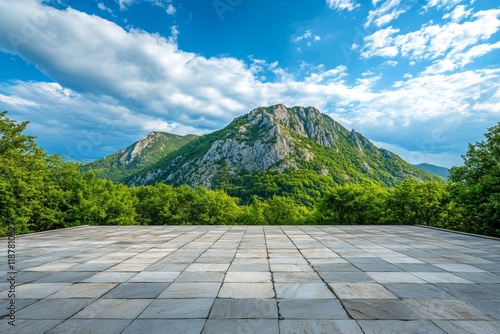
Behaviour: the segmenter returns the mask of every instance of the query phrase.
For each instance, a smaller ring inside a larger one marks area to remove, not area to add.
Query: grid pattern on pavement
[[[7,256],[1,264],[0,298],[0,333],[140,333],[389,333],[500,333],[500,241],[413,226],[100,226],[74,228],[18,237],[16,241],[16,327],[9,326]],[[0,252],[7,255],[7,241],[3,238]]]

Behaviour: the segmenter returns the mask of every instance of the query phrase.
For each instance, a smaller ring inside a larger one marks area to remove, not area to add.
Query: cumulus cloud
[[[480,43],[487,40],[500,29],[500,10],[493,9],[478,12],[472,15],[472,20],[461,23],[453,21],[443,25],[429,24],[422,26],[419,30],[399,35],[400,30],[392,27],[381,29],[363,39],[365,44],[361,50],[362,57],[367,58],[376,56],[387,57],[401,56],[414,61],[439,59],[438,64],[432,68],[440,67],[440,72],[460,68],[471,62],[473,58],[478,57],[498,47],[496,44]]]
[[[171,15],[175,15],[176,11],[177,11],[175,7],[171,4],[169,4],[166,10],[167,14]]]
[[[351,11],[360,6],[361,5],[357,4],[354,0],[326,0],[327,3],[330,8],[336,10],[344,10]]]
[[[401,6],[401,0],[387,0],[382,3],[380,7],[374,9],[369,12],[367,20],[364,25],[366,29],[372,25],[379,27],[387,24],[392,21],[398,18],[402,14],[407,11],[408,7]],[[374,6],[376,6],[378,2],[374,2]]]
[[[453,21],[459,21],[464,18],[465,18],[471,15],[472,9],[466,10],[466,6],[464,5],[459,5],[451,12],[447,13],[443,15],[443,19],[450,19]]]

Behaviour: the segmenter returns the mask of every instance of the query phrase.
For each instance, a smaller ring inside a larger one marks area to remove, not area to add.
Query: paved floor
[[[500,241],[419,227],[387,226],[175,226],[117,227],[83,227],[20,237],[16,241],[16,327],[9,326],[9,311],[6,239],[1,240],[1,252],[5,255],[1,268],[0,295],[0,333],[141,333],[263,333],[500,333]]]

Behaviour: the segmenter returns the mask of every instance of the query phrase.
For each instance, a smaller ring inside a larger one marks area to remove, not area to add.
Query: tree
[[[413,225],[417,224],[442,227],[445,227],[446,220],[448,213],[449,195],[446,186],[434,181],[421,182],[415,179],[408,178],[391,190],[386,202],[387,210],[386,223],[395,224]]]
[[[486,140],[469,145],[467,153],[463,157],[464,165],[459,167],[453,167],[450,172],[450,190],[454,200],[464,209],[462,213],[466,230],[471,232],[485,234],[495,236],[500,236],[500,121],[497,125],[488,129],[488,133],[485,134]]]
[[[387,196],[387,191],[379,185],[371,184],[362,185],[356,184],[349,184],[342,186],[337,186],[319,203],[314,216],[315,223],[324,224],[357,225],[376,224],[380,223],[383,213],[384,203]]]

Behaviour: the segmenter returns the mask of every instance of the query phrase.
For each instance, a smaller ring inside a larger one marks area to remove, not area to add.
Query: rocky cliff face
[[[130,185],[139,185],[157,182],[163,182],[174,185],[187,184],[193,186],[201,185],[208,188],[220,186],[220,179],[230,180],[236,177],[270,170],[282,173],[292,170],[307,169],[324,176],[328,175],[333,183],[373,181],[390,185],[407,176],[423,178],[422,173],[388,151],[378,149],[367,139],[353,130],[349,131],[328,116],[320,113],[315,107],[298,107],[288,108],[281,104],[273,106],[256,108],[247,114],[237,118],[224,129],[202,137],[188,144],[156,164],[146,171],[137,174],[126,180]]]

